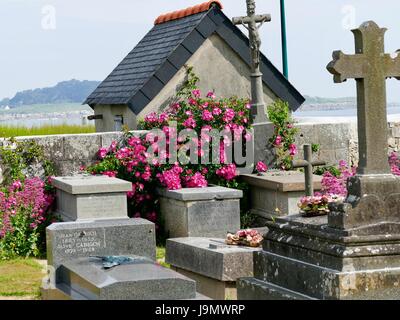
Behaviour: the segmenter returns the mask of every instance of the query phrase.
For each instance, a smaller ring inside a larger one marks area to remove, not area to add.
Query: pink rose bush
[[[203,98],[200,90],[194,89],[189,97],[171,105],[168,109],[160,113],[152,113],[146,116],[140,124],[140,128],[151,131],[140,137],[136,137],[127,132],[121,141],[115,142],[108,148],[101,148],[98,153],[99,162],[85,169],[90,173],[117,177],[132,182],[132,190],[128,194],[131,216],[157,220],[155,216],[159,209],[155,190],[160,187],[172,190],[183,188],[204,188],[211,184],[215,184],[230,187],[240,187],[236,179],[239,171],[234,163],[228,163],[227,150],[234,142],[242,140],[246,141],[252,138],[249,132],[250,126],[250,111],[247,100],[235,98],[217,100],[214,93],[210,92]],[[214,141],[219,145],[220,155],[218,163],[212,162],[213,157],[211,145]],[[213,137],[213,132],[223,132],[223,136]],[[206,163],[202,161],[206,156],[210,160]],[[194,158],[197,161],[182,161]]]
[[[17,256],[38,256],[44,247],[45,239],[45,229],[54,219],[50,212],[54,201],[54,197],[50,187],[43,182],[39,177],[27,179],[23,182],[18,180],[13,182],[8,188],[4,188],[0,193],[0,258],[7,258]]]

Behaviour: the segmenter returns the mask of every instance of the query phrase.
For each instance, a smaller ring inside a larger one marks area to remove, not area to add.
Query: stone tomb
[[[250,200],[252,213],[269,220],[272,217],[299,214],[299,209],[297,205],[301,197],[305,196],[305,180],[304,173],[291,171],[285,172],[278,171],[276,172],[268,172],[261,175],[262,176],[253,174],[249,175],[241,175],[241,178],[250,185]],[[314,190],[320,190],[322,178],[321,176],[313,175],[313,180]]]
[[[304,218],[299,216],[277,217],[274,223],[267,223],[269,230],[265,236],[262,251],[255,255],[254,278],[246,278],[238,280],[238,299],[400,299],[400,177],[393,175],[388,164],[386,91],[385,82],[387,77],[400,77],[400,56],[384,53],[384,34],[387,29],[381,29],[376,23],[369,21],[354,30],[356,49],[356,55],[346,55],[339,51],[333,54],[334,59],[328,66],[328,70],[333,73],[335,82],[341,82],[354,77],[357,83],[358,111],[359,162],[356,175],[347,181],[348,196],[344,203],[332,203],[327,217]]]
[[[100,259],[92,257],[85,257],[72,260],[67,262],[62,265],[59,272],[61,280],[61,287],[67,295],[73,297],[78,300],[127,300],[165,300],[196,299],[196,282],[185,277],[167,268],[163,268],[152,261],[139,258],[130,264],[121,265],[105,271]]]
[[[60,216],[63,221],[76,221],[94,218],[98,219],[108,219],[127,218],[127,206],[126,193],[132,189],[132,184],[126,181],[105,176],[78,175],[70,177],[58,177],[53,179],[53,184],[57,191],[57,206],[56,213]]]
[[[122,211],[117,215],[119,219],[109,219],[101,210],[93,211],[81,210],[77,216],[86,218],[71,222],[54,223],[47,228],[46,232],[49,278],[42,284],[42,298],[46,300],[62,300],[73,299],[94,300],[117,299],[121,300],[162,299],[200,299],[205,298],[196,293],[196,282],[173,271],[162,267],[155,263],[156,255],[155,226],[152,222],[142,219],[128,219],[126,208],[122,207]],[[85,182],[89,192],[95,192],[93,179],[89,179],[73,177],[69,178],[55,178],[56,181],[80,181],[69,188],[63,186],[69,194],[85,194]],[[102,258],[110,256],[127,257],[130,261],[115,266],[110,269],[105,269],[102,263]],[[115,185],[121,185],[123,181],[112,178],[105,178],[112,188],[99,184],[98,191],[122,190]],[[67,211],[72,207],[64,207],[66,215],[70,217],[75,216]],[[123,200],[127,201],[126,193]]]
[[[262,250],[259,248],[253,248],[241,246],[232,246],[225,244],[224,239],[202,238],[179,238],[175,239],[168,239],[166,246],[166,262],[170,264],[172,269],[196,281],[198,292],[213,299],[220,300],[237,300],[236,280],[243,277],[249,277],[253,276],[253,253]]]
[[[191,237],[219,237],[224,238],[228,232],[235,232],[240,229],[240,199],[243,195],[243,191],[221,187],[208,187],[206,188],[199,188],[175,190],[159,190],[160,198],[161,213],[164,219],[166,231],[170,238]]]

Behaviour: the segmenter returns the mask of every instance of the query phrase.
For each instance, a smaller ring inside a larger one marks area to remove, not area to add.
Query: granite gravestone
[[[251,212],[259,217],[263,220],[265,219],[270,220],[277,216],[295,215],[299,213],[299,209],[297,205],[299,201],[305,194],[306,187],[305,184],[305,175],[299,172],[289,171],[285,172],[279,171],[275,172],[271,171],[260,175],[241,175],[241,179],[250,185],[250,200]],[[312,175],[313,190],[319,190],[322,188],[321,184],[322,176]]]
[[[107,217],[107,210],[93,210],[87,209],[83,206],[77,207],[61,204],[64,214],[69,217],[75,217],[76,221],[70,222],[54,223],[46,229],[47,255],[50,276],[42,285],[42,297],[46,300],[73,299],[101,300],[110,299],[126,300],[157,299],[191,299],[198,298],[195,282],[171,270],[167,270],[155,263],[156,255],[155,227],[152,222],[142,219],[128,219],[126,204],[112,214],[113,218]],[[55,179],[57,185],[65,194],[72,195],[71,202],[75,195],[84,195],[85,201],[94,201],[88,195],[105,191],[108,195],[112,191],[121,192],[125,182],[114,178],[106,178],[64,177]],[[101,260],[111,256],[115,259],[131,261],[128,263],[115,264],[112,268],[105,268]],[[123,201],[128,202],[125,193]]]
[[[105,176],[78,175],[70,177],[58,177],[54,178],[52,184],[56,188],[57,196],[57,208],[55,213],[64,221],[78,221],[93,218],[100,219],[127,218],[127,208],[126,193],[132,190],[132,184],[126,181]]]
[[[400,299],[400,178],[391,174],[388,164],[387,151],[387,125],[385,81],[387,77],[400,77],[400,57],[384,54],[384,29],[379,28],[375,22],[366,22],[354,31],[356,43],[356,55],[350,56],[337,51],[333,54],[334,59],[328,66],[328,70],[335,75],[335,82],[342,82],[349,78],[355,78],[357,82],[359,147],[360,161],[357,175],[348,181],[348,197],[343,204],[331,204],[328,217],[305,218],[297,216],[276,219],[275,223],[268,223],[269,230],[265,236],[263,251],[255,255],[255,278],[241,279],[238,283],[238,298],[243,299]]]
[[[212,186],[205,188],[188,188],[177,190],[159,190],[161,214],[165,222],[165,230],[170,238],[189,237],[225,237],[228,232],[235,232],[240,229],[240,199],[243,195],[243,192],[239,190],[221,187]]]
[[[166,245],[166,262],[170,264],[172,269],[196,281],[198,292],[213,299],[220,300],[237,300],[236,280],[242,277],[248,277],[253,276],[253,253],[262,249],[241,246],[227,245],[224,239],[204,238],[197,238],[186,238],[168,239]]]

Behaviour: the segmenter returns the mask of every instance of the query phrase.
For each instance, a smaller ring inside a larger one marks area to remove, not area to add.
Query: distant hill
[[[89,81],[87,80],[81,81],[73,79],[74,80],[60,82],[53,87],[49,87],[18,92],[12,99],[6,98],[0,101],[0,106],[7,106],[14,108],[25,105],[44,104],[76,103],[82,103],[93,90],[99,85],[100,81]]]
[[[306,98],[305,104],[309,105],[310,104],[326,104],[330,103],[335,104],[355,104],[356,102],[356,98],[354,97],[333,98],[315,97],[313,97],[305,95],[305,100]]]

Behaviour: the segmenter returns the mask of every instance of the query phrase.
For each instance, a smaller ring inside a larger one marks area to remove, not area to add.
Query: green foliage
[[[323,176],[325,172],[330,172],[333,176],[338,177],[340,177],[342,172],[341,171],[337,166],[320,166],[322,167],[318,167],[314,170],[314,174]]]
[[[61,124],[63,125],[46,125],[38,127],[13,126],[0,126],[0,137],[4,137],[6,138],[10,137],[27,136],[45,135],[68,134],[95,133],[95,127],[91,125],[85,126]]]
[[[274,125],[274,134],[270,141],[271,146],[275,148],[276,152],[276,167],[285,170],[289,170],[291,167],[291,163],[293,159],[293,150],[296,150],[295,140],[295,136],[299,130],[294,125],[294,121],[292,117],[288,103],[281,100],[278,100],[269,106],[268,107],[268,116],[270,120]]]
[[[191,66],[185,65],[186,70],[187,74],[187,79],[183,85],[177,93],[177,97],[184,98],[189,98],[191,95],[193,90],[197,89],[197,84],[200,80],[193,70],[193,66]]]
[[[28,167],[34,164],[40,164],[43,170],[44,177],[48,177],[54,175],[55,171],[54,166],[51,161],[48,160],[44,154],[43,147],[38,145],[35,141],[17,141],[11,137],[8,144],[0,147],[0,159],[3,169],[4,167],[3,178],[3,185],[9,185],[14,181],[24,181],[27,176]]]
[[[241,212],[241,229],[249,229],[253,228],[255,223],[257,219],[257,215],[254,214],[249,211],[244,211],[246,212]]]
[[[319,152],[320,148],[320,145],[318,144],[313,143],[311,146],[313,154],[314,153],[315,153]]]
[[[4,238],[1,239],[0,244],[0,259],[8,259],[18,257],[38,257],[43,251],[43,241],[40,241],[41,234],[44,235],[45,231],[43,230],[33,230],[29,227],[30,221],[30,207],[25,209],[23,209],[11,218],[11,222],[14,228],[14,232],[10,232],[5,234]]]

